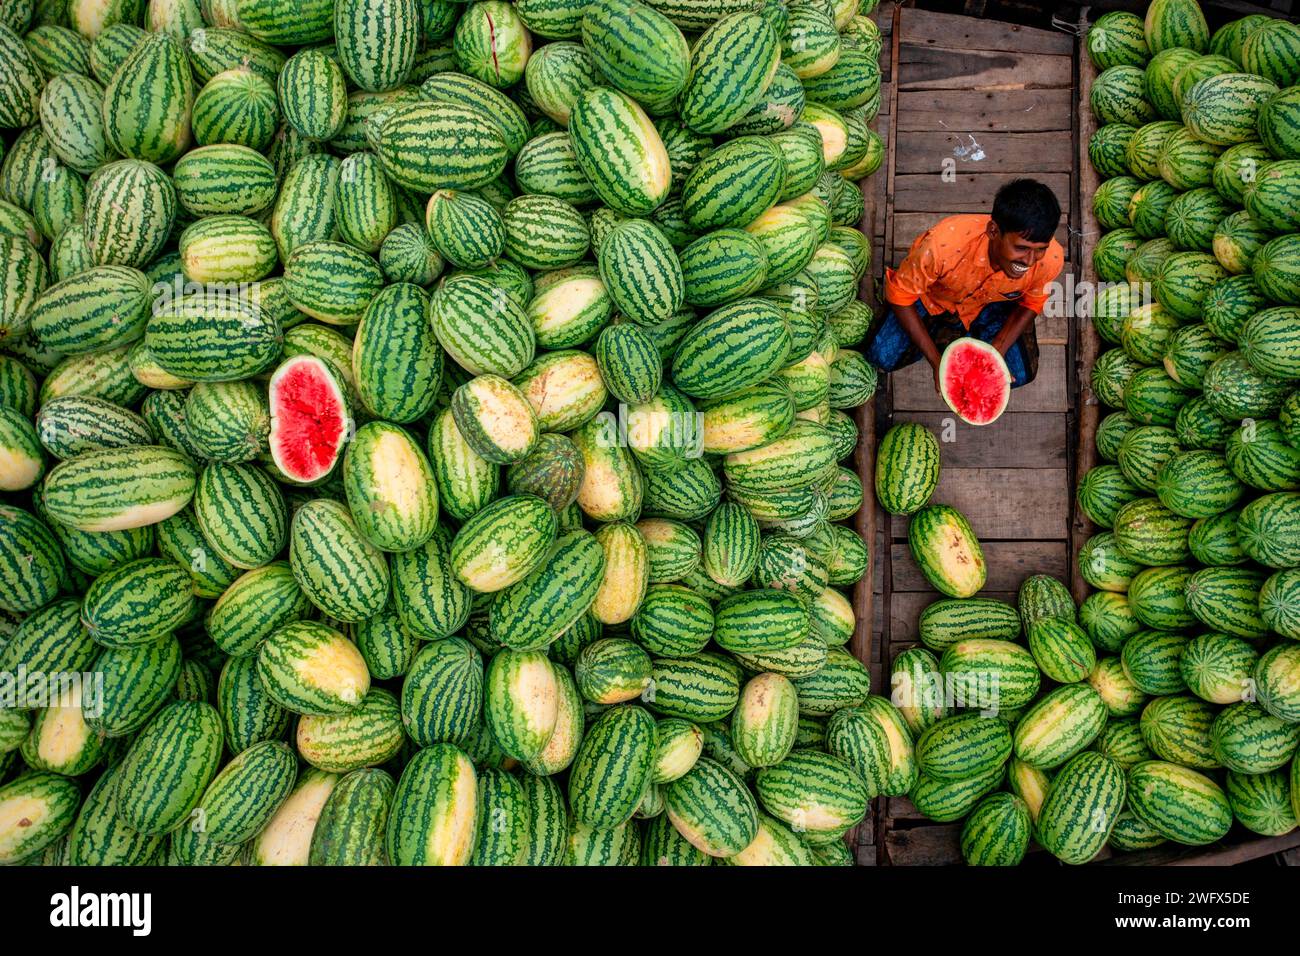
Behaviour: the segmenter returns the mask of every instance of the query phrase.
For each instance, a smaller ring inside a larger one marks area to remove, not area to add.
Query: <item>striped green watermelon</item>
[[[1129,64],[1117,64],[1106,69],[1095,80],[1092,89],[1090,103],[1094,115],[1104,123],[1122,123],[1136,127],[1156,119],[1155,109],[1145,97],[1144,74],[1140,67]]]
[[[240,66],[212,76],[196,94],[192,111],[192,126],[195,139],[200,147],[224,143],[241,146],[257,151],[267,148],[275,133],[279,117],[279,106],[273,85],[248,67]]]
[[[397,785],[389,812],[385,842],[385,853],[393,865],[464,865],[468,863],[476,841],[478,808],[478,784],[474,766],[466,754],[450,744],[440,743],[420,750],[406,766]]]
[[[1215,704],[1227,704],[1241,700],[1260,655],[1246,641],[1222,633],[1212,632],[1197,637],[1187,644],[1180,659],[1180,671],[1188,689],[1201,698]]]
[[[1014,866],[1019,864],[1028,848],[1031,830],[1030,810],[1021,798],[1011,794],[996,794],[982,800],[967,819],[961,833],[961,850],[963,859],[971,866]]]
[[[1295,131],[1300,115],[1297,111],[1300,99],[1294,87],[1290,87],[1275,94],[1265,101],[1259,112],[1258,127],[1260,138],[1272,153],[1279,158],[1295,159],[1300,158],[1300,144],[1297,144]]]
[[[1148,46],[1154,54],[1173,47],[1185,47],[1203,54],[1210,46],[1210,32],[1197,0],[1154,0],[1148,7],[1144,23],[1144,30]]]
[[[1300,31],[1294,23],[1280,19],[1270,19],[1259,23],[1258,27],[1246,34],[1241,46],[1241,63],[1247,72],[1258,74],[1284,87],[1295,85],[1300,79],[1300,68],[1297,64],[1300,53]]]
[[[1217,713],[1213,705],[1188,695],[1157,697],[1144,708],[1140,722],[1142,737],[1155,756],[1195,768],[1210,769],[1218,765],[1218,760],[1214,754],[1211,739],[1211,729]]]
[[[1225,147],[1255,139],[1256,125],[1261,105],[1277,92],[1277,86],[1266,78],[1246,73],[1229,72],[1199,80],[1188,89],[1182,101],[1182,119],[1191,133],[1204,142]]]
[[[1292,569],[1278,572],[1269,577],[1260,590],[1259,595],[1260,616],[1266,625],[1283,636],[1295,639],[1300,630],[1300,616],[1296,613],[1300,607],[1297,603],[1298,587],[1300,583],[1300,573]]]
[[[1059,859],[1069,864],[1083,864],[1093,858],[1105,843],[1123,807],[1127,788],[1124,773],[1115,762],[1100,754],[1088,752],[1077,755],[1056,774],[1038,815],[1036,833],[1041,845]]]
[[[396,755],[404,742],[403,726],[398,702],[391,692],[380,688],[371,688],[356,708],[343,714],[323,715],[305,715],[300,718],[295,736],[298,753],[311,765],[330,772],[344,773],[384,763]]]
[[[1194,770],[1163,761],[1145,761],[1134,766],[1128,773],[1128,806],[1138,818],[1172,841],[1189,845],[1202,845],[1214,842],[1229,831],[1232,820],[1231,810],[1226,795],[1210,778]]]
[[[1112,591],[1100,591],[1088,596],[1080,606],[1079,620],[1099,650],[1118,651],[1126,640],[1141,630],[1141,625],[1132,614],[1126,595]]]
[[[1107,707],[1101,696],[1086,682],[1062,685],[1039,699],[1017,722],[1013,740],[1015,756],[1023,762],[1045,770],[1059,766],[1090,745],[1101,731],[1107,720]]]
[[[1236,702],[1224,708],[1214,720],[1212,735],[1213,752],[1219,762],[1233,772],[1251,774],[1269,773],[1287,765],[1300,741],[1300,725],[1285,721],[1269,713],[1256,703]]]
[[[1268,836],[1284,835],[1296,827],[1296,817],[1290,801],[1288,777],[1283,771],[1263,774],[1245,774],[1231,771],[1227,776],[1225,788],[1234,818],[1250,831]]]
[[[1286,722],[1295,723],[1300,712],[1300,653],[1294,644],[1287,643],[1275,647],[1264,654],[1256,665],[1254,676],[1258,700],[1269,714]]]
[[[117,812],[128,825],[142,834],[162,834],[174,829],[198,806],[205,790],[216,773],[221,757],[222,734],[220,720],[216,709],[204,703],[182,701],[167,705],[145,728],[132,744],[121,766],[117,792]]]
[[[1180,693],[1185,687],[1180,668],[1181,658],[1189,642],[1188,637],[1176,633],[1153,630],[1144,630],[1133,636],[1122,646],[1121,659],[1125,673],[1131,681],[1146,693],[1156,696]]]
[[[1088,678],[1089,685],[1101,696],[1110,718],[1133,716],[1139,712],[1146,700],[1146,696],[1123,672],[1122,663],[1118,657],[1100,658],[1097,664]]]

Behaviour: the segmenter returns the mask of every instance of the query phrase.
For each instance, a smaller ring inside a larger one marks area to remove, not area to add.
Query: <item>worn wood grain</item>
[[[896,866],[931,866],[954,865],[961,862],[960,843],[961,824],[938,824],[889,830],[885,838],[885,852],[890,863]]]
[[[1073,48],[1072,38],[1067,34],[970,16],[962,16],[908,7],[902,11],[901,25],[908,42],[926,42],[938,47],[960,50],[1004,51],[1069,56]]]
[[[1068,172],[1074,162],[1070,138],[1059,132],[967,132],[959,130],[917,131],[908,133],[904,147],[897,152],[897,174],[938,174],[952,168],[954,175],[966,172],[1033,173]]]
[[[1167,845],[1147,851],[1114,855],[1102,863],[1108,866],[1144,866],[1157,865],[1180,866],[1196,865],[1201,866],[1227,866],[1241,863],[1300,847],[1300,829],[1282,836],[1267,838],[1251,837],[1235,843],[1227,841],[1200,848]]]
[[[978,89],[995,88],[1018,89],[1049,88],[1070,88],[1072,81],[1071,57],[1017,52],[942,49],[930,45],[913,43],[909,40],[900,44],[897,76],[901,89]]]
[[[1029,412],[1065,412],[1069,407],[1065,376],[1066,347],[1058,345],[1044,345],[1040,343],[1039,371],[1034,381],[1012,392],[1008,411]],[[933,373],[929,365],[922,361],[890,374],[894,409],[914,411],[944,411],[948,408],[940,395],[935,391]]]
[[[942,467],[1015,467],[1040,468],[1064,465],[1068,430],[1064,418],[1055,413],[1008,412],[991,425],[980,427],[968,425],[951,413],[936,412],[898,411],[893,422],[917,422],[930,429],[941,442]]]
[[[947,214],[976,212],[989,213],[997,190],[1006,183],[1024,175],[1024,171],[1014,170],[1000,172],[959,169],[953,182],[945,182],[938,171],[895,176],[895,205],[898,210],[942,213]],[[1033,177],[1049,186],[1060,200],[1063,207],[1067,205],[1070,186],[1069,173],[1036,173]],[[899,135],[910,137],[900,131]]]
[[[899,132],[954,130],[974,132],[1019,132],[1070,131],[1072,123],[1073,93],[1069,88],[1026,90],[909,90],[899,93]]]
[[[1068,535],[1070,488],[1067,473],[1062,469],[943,468],[932,502],[952,505],[964,514],[981,542],[999,540],[1064,541]],[[890,524],[894,538],[900,538],[900,521],[896,519]]]
[[[1047,574],[1063,579],[1067,576],[1068,555],[1065,543],[1060,541],[997,541],[982,545],[987,563],[988,579],[984,591],[1014,593],[1026,577],[1035,574]],[[935,600],[943,596],[933,590],[913,560],[908,547],[900,542],[891,546],[891,563],[892,585],[896,599],[900,592],[923,592]]]

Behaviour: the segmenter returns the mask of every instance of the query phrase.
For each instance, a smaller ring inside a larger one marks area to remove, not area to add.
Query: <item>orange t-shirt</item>
[[[1040,312],[1048,297],[1050,284],[1060,275],[1064,261],[1063,249],[1054,238],[1043,257],[1023,278],[1015,279],[992,267],[989,262],[987,228],[991,217],[982,213],[945,217],[915,240],[905,260],[895,269],[886,269],[885,298],[891,304],[900,306],[913,305],[919,300],[929,314],[955,313],[967,329],[984,307],[993,302],[1013,300],[1036,312]]]

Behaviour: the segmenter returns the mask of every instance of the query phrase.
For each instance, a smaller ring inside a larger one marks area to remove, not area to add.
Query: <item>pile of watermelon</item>
[[[882,746],[873,753],[876,793],[909,799],[922,815],[938,823],[960,823],[960,853],[971,866],[1014,866],[1023,860],[1033,840],[1064,862],[1078,864],[1093,859],[1106,843],[1128,849],[1145,826],[1125,805],[1125,753],[1141,745],[1137,722],[1118,720],[1112,698],[1131,705],[1142,695],[1115,690],[1125,680],[1119,658],[1101,656],[1066,585],[1048,575],[1034,575],[1023,581],[1016,605],[978,595],[988,579],[983,550],[967,518],[953,506],[932,501],[940,478],[940,444],[923,424],[906,421],[891,428],[878,446],[874,491],[883,510],[906,519],[911,556],[929,583],[944,596],[923,609],[918,622],[919,645],[894,656],[890,671],[890,698],[872,696],[865,705]],[[1166,795],[1163,787],[1154,791],[1149,805],[1158,812]]]
[[[1109,716],[1098,748],[1128,775],[1127,807],[1109,841],[1117,849],[1148,848],[1165,840],[1196,845],[1223,837],[1234,822],[1256,834],[1281,835],[1296,828],[1300,812],[1300,561],[1300,24],[1258,15],[1237,19],[1212,32],[1191,0],[1155,0],[1144,21],[1119,11],[1097,19],[1086,41],[1098,70],[1090,104],[1101,125],[1089,146],[1101,182],[1093,210],[1106,233],[1095,242],[1093,261],[1105,286],[1097,296],[1091,321],[1106,344],[1091,373],[1093,392],[1109,410],[1096,432],[1100,463],[1085,475],[1078,489],[1078,508],[1099,529],[1079,553],[1079,573],[1094,589],[1079,609],[1079,621],[1098,657],[1091,681]],[[1164,794],[1160,808],[1145,803],[1151,785]]]
[[[0,11],[0,863],[660,865],[851,863],[845,835],[869,809],[868,670],[845,649],[857,626],[849,593],[869,567],[868,547],[849,526],[864,492],[848,461],[859,439],[850,411],[872,397],[877,377],[858,350],[872,315],[856,294],[870,264],[859,182],[879,167],[880,39],[869,0],[148,0],[16,0]]]

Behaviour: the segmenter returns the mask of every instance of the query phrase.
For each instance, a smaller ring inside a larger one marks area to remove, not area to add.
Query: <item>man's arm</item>
[[[899,322],[909,337],[932,367],[936,390],[939,389],[938,371],[941,357],[936,345],[914,304],[905,306],[894,305],[893,310]]]
[[[1038,312],[1023,305],[1017,305],[990,344],[1004,357],[1009,348],[1013,345],[1028,326],[1035,318]]]

